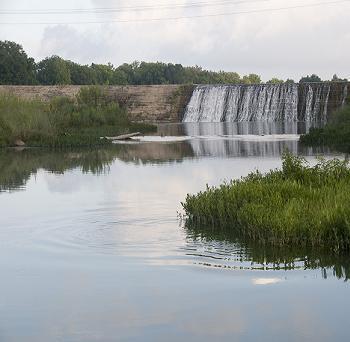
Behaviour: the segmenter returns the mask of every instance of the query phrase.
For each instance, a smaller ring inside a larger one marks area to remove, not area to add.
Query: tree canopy
[[[49,85],[58,85],[71,84],[71,77],[69,65],[67,62],[58,56],[53,56],[48,58],[47,58],[38,63],[37,68],[37,78],[40,84]]]
[[[21,84],[36,84],[36,76],[35,63],[33,58],[29,58],[26,53],[23,49],[21,45],[8,41],[0,41],[0,84],[12,84],[16,85]]]
[[[21,45],[7,41],[0,41],[0,84],[13,84],[70,85],[141,85],[164,84],[260,84],[262,81],[260,76],[252,73],[241,77],[237,72],[215,71],[206,70],[199,66],[191,66],[187,67],[179,64],[156,62],[140,62],[136,61],[129,64],[125,63],[117,67],[110,63],[106,64],[100,64],[82,65],[55,55],[44,59],[36,64],[33,58],[29,58],[23,49]],[[315,74],[301,78],[300,83],[307,82],[322,82],[321,78]],[[271,84],[290,83],[295,81],[289,79],[285,81],[277,78],[273,78],[266,83]],[[347,81],[341,79],[334,75],[332,82]]]
[[[272,78],[271,80],[267,81],[267,84],[279,84],[284,83],[284,81],[280,79],[276,78]],[[288,83],[294,83],[292,82],[287,82],[288,80],[285,82]]]
[[[310,75],[311,76],[307,75],[307,76],[301,78],[299,82],[300,83],[317,82],[322,82],[322,80],[318,75],[314,74]]]

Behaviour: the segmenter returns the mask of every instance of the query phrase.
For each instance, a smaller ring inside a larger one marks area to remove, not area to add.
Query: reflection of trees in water
[[[193,226],[187,221],[185,227],[189,243],[192,249],[196,244],[200,243],[213,253],[217,252],[218,256],[224,260],[235,260],[241,262],[249,262],[255,265],[251,269],[265,269],[282,270],[305,269],[320,269],[322,273],[322,278],[327,278],[330,273],[326,271],[331,271],[332,275],[338,278],[346,281],[350,279],[350,259],[348,254],[339,255],[333,254],[323,249],[309,248],[304,248],[297,246],[285,248],[273,248],[242,240],[231,231],[219,230],[214,227],[203,227]]]
[[[65,151],[52,151],[40,149],[26,149],[22,150],[4,149],[0,151],[0,191],[20,189],[25,186],[31,175],[36,174],[39,169],[43,169],[49,172],[63,174],[65,171],[78,168],[84,173],[90,173],[97,174],[108,172],[110,166],[116,158],[126,162],[130,162],[136,164],[174,162],[181,162],[185,156],[193,156],[192,151],[189,145],[183,143],[171,144],[145,143],[143,144],[135,144],[117,145],[106,148],[100,148],[91,150],[85,149]]]
[[[145,142],[147,143],[127,144],[122,144],[118,145],[118,159],[127,162],[132,162],[136,164],[144,164],[151,163],[153,164],[171,162],[181,162],[185,158],[194,156],[193,152],[190,145],[186,142],[167,143],[151,142]]]
[[[107,149],[86,150],[74,151],[48,151],[37,149],[26,149],[19,151],[6,149],[0,152],[0,191],[18,189],[24,186],[32,174],[36,174],[39,169],[43,169],[50,172],[61,174],[70,169],[80,168],[83,173],[90,173],[98,174],[106,171],[115,157],[114,153]]]
[[[180,125],[160,125],[158,134],[174,136],[179,135],[187,135],[197,137],[187,141],[177,142],[151,142],[128,144],[118,144],[114,146],[90,150],[54,151],[35,149],[25,149],[21,151],[7,150],[0,150],[0,191],[22,188],[29,179],[31,175],[36,173],[38,169],[43,169],[51,172],[62,173],[70,169],[79,168],[84,172],[100,173],[106,171],[111,163],[117,158],[123,161],[138,164],[151,164],[181,162],[185,158],[201,157],[205,156],[218,157],[274,156],[279,157],[286,148],[294,153],[306,155],[325,152],[322,148],[303,148],[295,141],[253,141],[231,140],[221,136],[247,134],[265,134],[286,133],[290,134],[306,130],[302,123],[263,123],[225,123],[209,124],[203,123]],[[212,136],[212,139],[200,138],[204,136]]]

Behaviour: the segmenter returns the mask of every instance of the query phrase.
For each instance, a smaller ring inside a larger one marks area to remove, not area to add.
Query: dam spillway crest
[[[183,122],[232,122],[255,121],[326,121],[330,113],[344,105],[348,94],[349,83],[340,83],[324,82],[322,83],[307,83],[297,84],[293,83],[273,84],[249,85],[198,85],[195,89],[185,111]]]

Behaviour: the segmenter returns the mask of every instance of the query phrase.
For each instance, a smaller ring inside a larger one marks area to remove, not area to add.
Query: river
[[[303,148],[298,142],[298,135],[309,128],[303,123],[273,124],[236,123],[159,125],[158,136],[141,137],[139,141],[117,144],[111,148],[52,152],[38,149],[4,150],[0,152],[0,341],[21,341],[198,341],[344,341],[348,339],[350,261],[348,257],[326,255],[292,248],[281,251],[241,243],[213,232],[198,232],[185,228],[181,219],[181,203],[187,195],[205,189],[206,184],[217,185],[223,181],[244,176],[257,169],[264,172],[281,166],[281,154],[288,149],[313,163],[318,155],[343,158],[341,154],[322,149]]]

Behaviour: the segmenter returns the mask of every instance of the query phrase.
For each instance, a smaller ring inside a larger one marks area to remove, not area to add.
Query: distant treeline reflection
[[[115,154],[107,149],[97,149],[90,151],[57,151],[53,152],[37,149],[27,149],[20,151],[16,151],[8,149],[0,151],[0,191],[19,189],[24,186],[32,175],[37,173],[40,168],[50,172],[61,174],[68,170],[76,168],[80,168],[83,173],[90,172],[96,174],[104,172],[115,158]]]
[[[20,189],[25,186],[31,175],[36,174],[39,169],[61,174],[68,170],[79,169],[84,173],[90,173],[97,174],[109,171],[109,166],[117,159],[127,163],[144,164],[177,163],[189,158],[212,157],[237,157],[260,156],[280,156],[286,148],[296,154],[311,155],[315,153],[323,153],[327,151],[322,148],[301,148],[296,141],[269,141],[263,142],[228,140],[207,139],[195,138],[187,141],[175,142],[152,142],[119,144],[91,149],[83,148],[75,149],[51,150],[35,148],[19,150],[11,149],[0,149],[0,191]],[[172,134],[177,135],[174,131]]]
[[[29,149],[18,150],[14,149],[0,149],[0,191],[17,190],[24,187],[32,175],[34,175],[41,169],[50,172],[60,174],[73,169],[80,169],[82,173],[86,173],[101,174],[109,171],[109,167],[116,159],[137,164],[175,162],[182,161],[185,156],[193,156],[191,148],[188,144],[169,144],[146,143],[142,144],[123,144],[107,147],[91,149],[83,149],[61,150]]]

